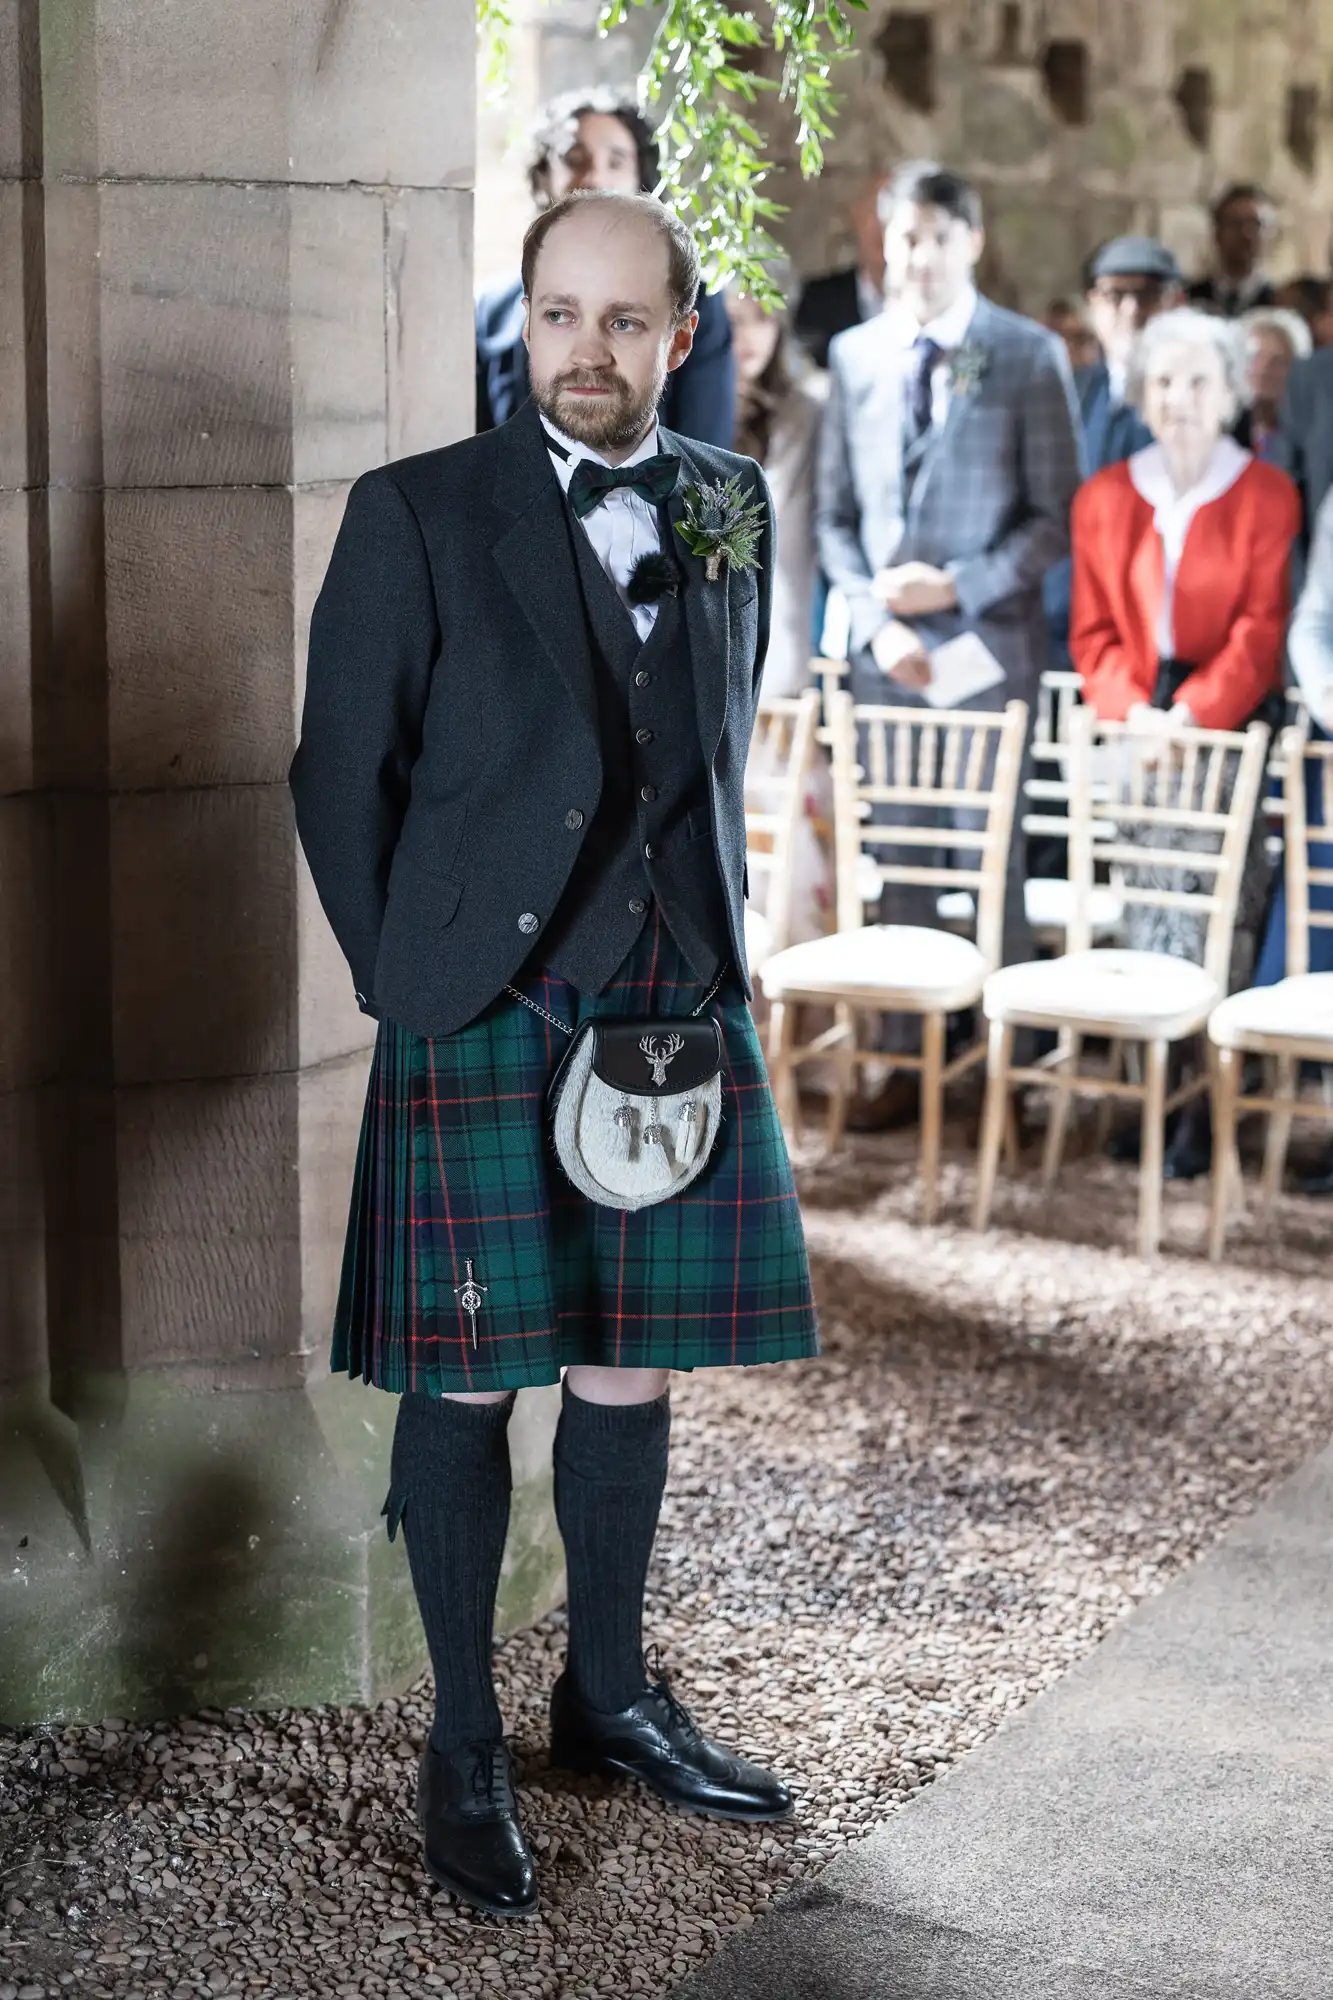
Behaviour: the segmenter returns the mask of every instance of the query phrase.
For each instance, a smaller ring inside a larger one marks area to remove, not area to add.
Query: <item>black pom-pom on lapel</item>
[[[680,584],[679,566],[670,554],[660,551],[646,554],[639,559],[631,572],[626,589],[628,600],[631,605],[654,603],[663,596],[677,594]]]

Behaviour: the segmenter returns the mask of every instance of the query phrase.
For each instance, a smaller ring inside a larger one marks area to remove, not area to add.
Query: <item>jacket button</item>
[[[659,850],[653,842],[645,843],[644,852],[645,859],[651,862],[658,858]]]
[[[641,688],[650,685],[652,677],[650,673],[641,669],[635,674],[635,685]]]
[[[355,1001],[359,1007],[364,1007],[368,1004],[365,994],[358,990],[353,993]]]
[[[584,823],[584,813],[578,808],[568,810],[565,816],[564,823],[568,830],[575,831],[581,829]]]
[[[518,927],[522,933],[530,935],[536,932],[539,927],[540,919],[535,913],[525,912],[518,918]]]
[[[641,897],[635,897],[630,899],[628,907],[631,913],[635,915],[641,915],[645,913],[647,908],[647,901]]]
[[[640,796],[643,802],[651,804],[655,802],[657,797],[657,791],[652,785],[646,785],[641,788]]]
[[[636,731],[636,742],[641,745],[645,745],[651,743],[653,739],[653,731],[647,728],[641,728]]]

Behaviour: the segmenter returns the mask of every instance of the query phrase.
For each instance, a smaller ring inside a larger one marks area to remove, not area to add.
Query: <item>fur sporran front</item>
[[[561,1166],[574,1185],[597,1204],[632,1211],[670,1198],[691,1184],[706,1164],[721,1128],[723,1047],[719,1023],[712,1017],[702,1020],[590,1021],[579,1031],[554,1078],[550,1093],[553,1141]]]

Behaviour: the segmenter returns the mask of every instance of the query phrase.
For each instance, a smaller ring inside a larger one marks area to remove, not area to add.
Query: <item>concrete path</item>
[[[679,2000],[1241,2000],[1329,2000],[1333,1993],[1333,1447],[1308,1464],[1186,1574],[1120,1624],[1094,1652],[958,1769],[743,1934],[679,1991]]]

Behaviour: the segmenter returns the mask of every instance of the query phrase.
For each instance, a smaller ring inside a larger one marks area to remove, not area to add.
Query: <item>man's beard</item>
[[[664,388],[667,371],[664,357],[660,362],[646,391],[639,397],[616,368],[567,371],[533,387],[533,398],[539,410],[558,430],[595,451],[620,450],[635,446],[649,430]],[[575,388],[597,386],[609,393],[593,401],[568,392]]]

